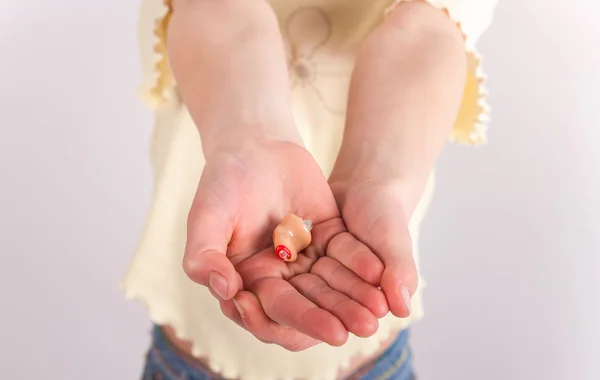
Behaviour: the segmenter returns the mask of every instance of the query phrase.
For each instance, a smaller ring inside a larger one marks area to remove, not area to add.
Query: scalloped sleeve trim
[[[140,58],[142,66],[142,83],[138,90],[138,94],[143,103],[153,110],[168,104],[174,97],[173,92],[175,85],[168,58],[166,41],[168,24],[171,18],[172,10],[169,0],[143,0],[141,5],[138,29],[138,37],[140,48]],[[152,29],[152,33],[147,32]]]

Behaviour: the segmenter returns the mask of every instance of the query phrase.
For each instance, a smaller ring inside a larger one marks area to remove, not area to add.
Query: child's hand
[[[207,160],[189,217],[188,228],[188,241],[183,265],[188,276],[197,283],[207,286],[220,302],[223,313],[263,341],[276,343],[290,350],[302,350],[322,341],[336,346],[345,343],[349,332],[365,337],[373,334],[378,328],[377,318],[386,314],[388,310],[383,293],[375,287],[363,281],[351,271],[324,254],[332,250],[328,243],[333,239],[346,235],[346,248],[358,243],[349,239],[330,188],[320,169],[310,154],[300,146],[290,142],[256,141],[250,139],[240,145],[214,153]],[[294,263],[284,263],[273,250],[272,231],[288,212],[313,220],[313,244]]]
[[[400,198],[401,191],[394,184],[382,182],[377,183],[355,177],[343,180],[337,175],[331,185],[332,190],[339,205],[343,220],[351,234],[368,246],[371,250],[366,249],[362,251],[363,260],[357,261],[354,256],[338,251],[333,251],[330,256],[336,259],[366,281],[381,288],[385,294],[390,311],[398,317],[407,317],[410,313],[410,300],[418,285],[418,276],[412,252],[412,244],[408,228],[408,218]],[[374,255],[383,262],[384,269],[380,273],[380,278],[374,278],[368,267],[361,263],[374,259],[368,255]]]
[[[399,317],[406,317],[410,312],[410,298],[416,290],[418,281],[408,224],[424,192],[433,167],[456,120],[465,86],[466,60],[463,35],[446,13],[423,1],[400,2],[379,27],[361,43],[354,66],[350,87],[344,136],[335,166],[329,181],[348,231],[369,247],[386,267],[379,281],[392,313]],[[363,266],[351,262],[351,256],[334,256],[367,281]]]

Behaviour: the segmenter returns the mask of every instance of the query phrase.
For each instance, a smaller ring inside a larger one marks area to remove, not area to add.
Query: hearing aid
[[[275,229],[273,233],[273,241],[276,254],[281,259],[286,262],[293,262],[297,259],[298,253],[305,249],[310,245],[312,238],[311,234],[312,222],[309,218],[302,218],[293,214],[288,214],[283,219],[279,225]]]

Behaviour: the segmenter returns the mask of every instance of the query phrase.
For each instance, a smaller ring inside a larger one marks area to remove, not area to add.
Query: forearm
[[[444,13],[424,3],[413,2],[399,6],[389,17],[384,24],[365,41],[359,53],[352,79],[349,97],[347,120],[342,146],[333,175],[347,178],[351,175],[366,180],[379,181],[383,178],[397,184],[402,190],[407,208],[411,214],[421,196],[432,168],[450,132],[458,112],[466,75],[466,62],[462,37],[458,28]]]
[[[231,0],[205,1],[172,0],[173,14],[169,24],[167,43],[171,65],[180,94],[199,130],[205,155],[225,144],[235,144],[251,139],[272,139],[299,142],[300,138],[292,120],[288,73],[283,45],[276,18],[268,4],[262,0],[235,1]]]

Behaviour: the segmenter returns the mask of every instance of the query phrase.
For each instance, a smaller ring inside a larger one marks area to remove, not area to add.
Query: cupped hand
[[[408,226],[408,218],[401,194],[400,186],[390,181],[376,181],[355,176],[340,177],[334,173],[330,180],[332,190],[338,204],[344,222],[349,232],[364,244],[364,248],[352,254],[340,254],[340,250],[332,250],[331,256],[364,280],[381,288],[385,294],[390,311],[397,317],[408,317],[410,313],[410,301],[418,286],[418,275],[413,255],[412,242]],[[378,260],[382,266],[381,272],[377,273],[372,269],[377,267],[372,260]]]
[[[291,142],[246,140],[243,144],[213,153],[205,165],[188,221],[188,239],[183,264],[185,272],[193,281],[206,286],[219,301],[224,314],[263,341],[278,344],[290,350],[301,350],[322,342],[337,346],[344,344],[349,332],[365,337],[373,334],[378,328],[377,318],[386,314],[388,310],[383,292],[330,256],[332,249],[352,249],[358,242],[347,233],[331,189],[314,159],[303,147]],[[288,212],[312,219],[312,244],[292,263],[284,263],[274,252],[272,238],[274,228]],[[331,246],[333,240],[345,241],[345,245]]]

